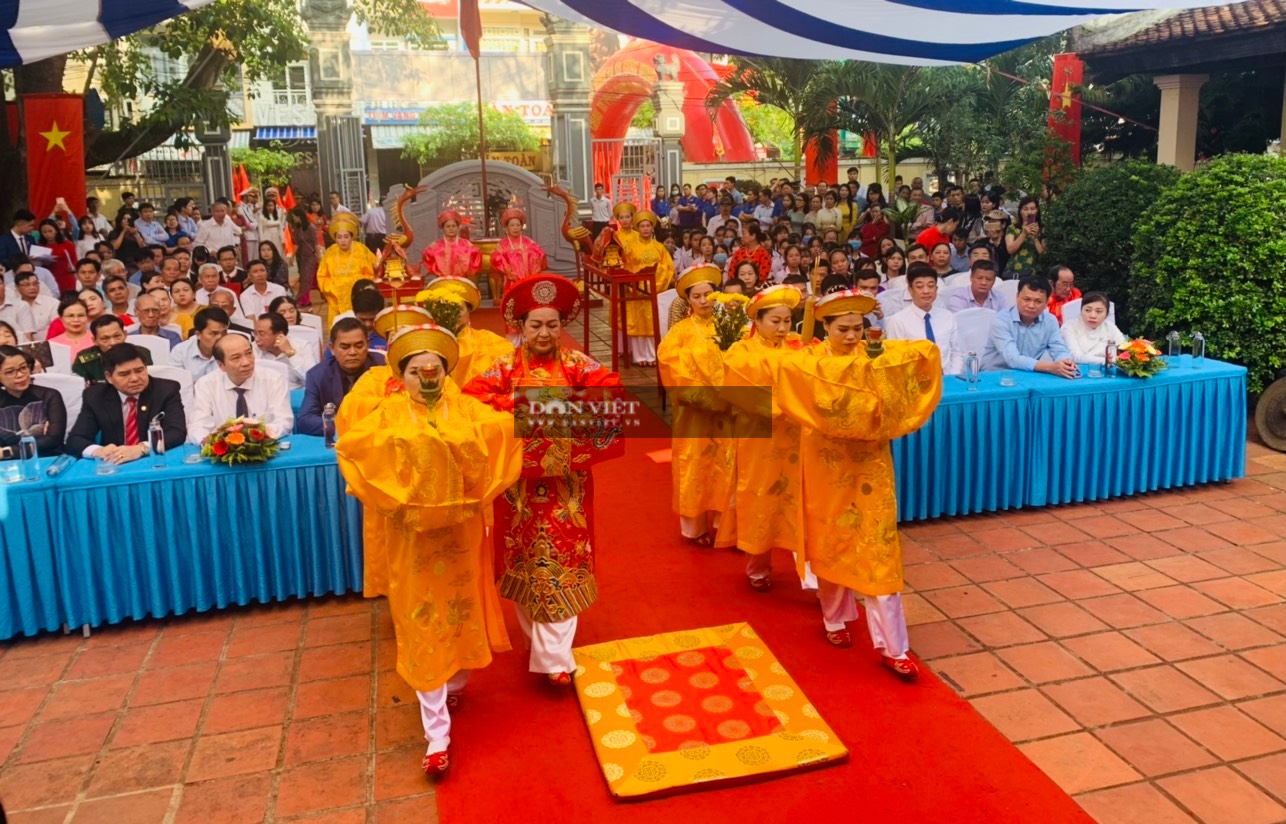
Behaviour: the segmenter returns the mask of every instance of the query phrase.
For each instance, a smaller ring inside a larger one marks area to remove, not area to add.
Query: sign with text
[[[539,153],[523,151],[487,151],[487,159],[509,163],[531,171],[539,171]]]

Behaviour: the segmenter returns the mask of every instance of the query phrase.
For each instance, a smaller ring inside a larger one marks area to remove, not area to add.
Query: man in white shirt
[[[219,369],[197,380],[193,388],[194,408],[188,428],[189,443],[199,443],[219,426],[233,417],[253,417],[263,422],[269,435],[276,439],[291,433],[294,422],[286,381],[267,370],[255,370],[255,357],[251,343],[239,335],[225,335],[216,342],[213,351]]]
[[[594,196],[590,199],[592,232],[595,239],[611,221],[613,204],[611,199],[605,195],[605,188],[603,183],[596,183],[594,187]]]
[[[963,356],[959,349],[955,322],[952,313],[944,308],[936,308],[934,304],[938,293],[938,276],[930,267],[915,269],[908,274],[908,289],[913,305],[885,319],[885,332],[888,338],[894,340],[931,340],[939,347],[944,374],[952,375],[961,373],[963,366]]]
[[[86,199],[87,216],[92,220],[96,230],[105,238],[113,228],[110,221],[103,215],[99,211],[101,201],[96,197],[91,196]]]
[[[969,285],[958,287],[948,300],[947,309],[953,313],[972,308],[984,308],[999,312],[1007,308],[1009,304],[1004,297],[995,292],[994,287],[996,279],[995,265],[989,260],[976,260],[971,264]]]
[[[719,230],[726,224],[731,222],[735,223],[736,219],[731,215],[735,204],[730,196],[724,195],[719,202],[719,214],[709,219],[706,227],[707,231],[712,237],[716,237]]]
[[[318,362],[317,346],[309,346],[288,337],[288,324],[282,315],[275,313],[262,313],[256,317],[254,328],[254,352],[256,359],[273,361],[282,364],[287,370],[289,389],[303,389],[307,371]]]
[[[199,246],[204,246],[209,250],[216,250],[228,246],[238,246],[242,231],[228,215],[228,207],[226,201],[219,199],[212,207],[212,218],[202,221],[199,225],[195,242]]]
[[[204,306],[210,305],[210,297],[217,292],[226,292],[236,298],[235,292],[220,286],[220,268],[215,264],[206,262],[200,266],[198,272],[195,299],[198,304]]]
[[[167,242],[168,237],[163,224],[155,219],[155,208],[153,204],[145,202],[139,207],[139,218],[135,221],[134,225],[148,245],[163,245]]]
[[[45,340],[50,324],[58,315],[59,301],[52,297],[42,294],[40,290],[40,282],[31,264],[27,262],[17,266],[14,275],[15,285],[19,298],[15,303],[15,330],[21,343]]]
[[[0,277],[0,321],[7,323],[14,328],[16,333],[17,327],[17,316],[16,289],[11,292],[7,290],[4,281]],[[19,334],[19,344],[24,343]]]
[[[249,262],[247,266],[248,272],[247,283],[240,297],[241,311],[249,318],[255,318],[268,311],[269,306],[273,300],[287,293],[285,287],[269,282],[266,264],[261,260],[256,259]]]
[[[195,380],[215,371],[214,345],[226,335],[229,324],[229,319],[226,313],[220,309],[213,307],[197,312],[194,319],[192,332],[189,338],[171,350],[169,359],[170,365],[187,370]]]
[[[258,257],[259,227],[258,223],[260,214],[259,197],[259,190],[253,186],[239,193],[242,201],[237,211],[245,224],[242,228],[242,237],[244,241],[247,257]]]
[[[328,195],[331,217],[341,213],[351,213],[351,210],[343,204],[341,196],[338,191],[331,191]]]
[[[386,212],[381,204],[376,203],[369,206],[360,221],[365,243],[370,250],[378,254],[383,249],[388,229],[388,224]]]

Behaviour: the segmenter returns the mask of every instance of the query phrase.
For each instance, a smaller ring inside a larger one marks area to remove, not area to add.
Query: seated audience
[[[58,390],[35,385],[32,378],[34,364],[31,355],[13,346],[0,345],[0,394],[0,409],[15,407],[28,407],[34,404],[42,404],[45,423],[34,433],[39,457],[48,457],[62,454],[67,422],[66,406]],[[0,460],[18,457],[17,447],[21,438],[18,432],[0,426]]]
[[[972,308],[984,308],[999,312],[1008,306],[1007,300],[993,289],[997,278],[996,267],[989,259],[976,259],[971,263],[969,285],[956,288],[948,300],[947,309],[953,313]]]
[[[180,336],[176,333],[161,326],[162,314],[159,302],[155,296],[145,293],[136,298],[135,305],[135,311],[138,317],[138,325],[135,331],[129,333],[130,337],[141,335],[149,335],[163,338],[169,342],[171,350],[182,342]]]
[[[106,379],[101,357],[110,349],[127,341],[123,325],[119,319],[112,315],[103,315],[90,323],[90,331],[93,337],[94,347],[83,352],[76,357],[72,366],[73,373],[84,378],[89,383],[101,383]],[[150,351],[142,348],[142,357],[146,365],[152,364]]]
[[[375,331],[375,318],[385,307],[385,300],[377,288],[359,288],[362,282],[354,287],[351,300],[352,310],[338,315],[332,320],[332,325],[344,318],[357,318],[367,332],[370,349],[385,351],[388,342]]]
[[[73,297],[63,301],[59,309],[59,318],[62,322],[61,330],[48,339],[51,344],[59,344],[70,349],[74,359],[83,351],[92,346],[94,342],[89,327],[88,307],[80,299]]]
[[[105,301],[105,312],[119,317],[125,326],[133,326],[135,322],[131,315],[134,311],[133,301],[127,281],[121,277],[113,276],[105,279],[103,283],[103,290]]]
[[[59,301],[53,297],[41,293],[41,284],[32,265],[29,261],[15,265],[14,282],[18,297],[15,302],[14,321],[16,330],[22,342],[42,341],[46,340],[47,331],[54,320],[58,317]]]
[[[915,266],[908,275],[908,291],[912,305],[886,318],[884,328],[889,339],[902,340],[930,340],[938,346],[944,374],[959,374],[963,367],[963,354],[959,350],[954,317],[947,309],[934,306],[938,293],[938,275],[929,267]]]
[[[1067,318],[1060,329],[1061,336],[1076,363],[1101,364],[1105,361],[1107,345],[1110,340],[1119,347],[1127,338],[1108,317],[1110,304],[1105,294],[1098,292],[1091,292],[1083,297],[1079,318]]]
[[[361,322],[355,318],[344,318],[332,325],[328,346],[329,358],[309,370],[306,377],[304,398],[297,423],[297,431],[303,434],[323,436],[322,415],[326,404],[331,403],[338,407],[360,377],[373,366],[384,364],[382,355],[369,351],[367,333]]]
[[[195,301],[198,305],[205,306],[211,305],[211,297],[217,292],[225,292],[231,295],[236,299],[236,294],[220,284],[220,267],[213,263],[205,263],[200,265],[196,281]]]
[[[181,338],[187,339],[193,327],[196,314],[202,308],[195,300],[195,293],[192,285],[187,279],[180,279],[170,285],[169,290],[172,306],[169,323],[179,326]]]
[[[217,307],[209,307],[200,312],[195,319],[191,336],[170,352],[170,365],[185,369],[192,375],[195,380],[215,371],[217,366],[214,354],[214,346],[227,332],[229,323],[227,314]]]
[[[241,311],[247,318],[257,318],[270,310],[271,303],[276,299],[286,295],[286,289],[282,286],[270,282],[267,266],[263,260],[255,259],[247,263],[247,283],[240,296]]]
[[[159,415],[167,449],[182,445],[186,436],[185,412],[180,397],[180,385],[175,381],[151,377],[147,371],[146,350],[123,342],[102,354],[101,365],[106,382],[93,385],[85,390],[80,413],[67,438],[67,453],[87,458],[92,457],[118,464],[132,461],[150,454],[148,427]]]
[[[1028,277],[1020,280],[1015,305],[999,313],[993,323],[991,337],[981,359],[983,370],[1010,369],[1044,372],[1067,378],[1080,377],[1079,369],[1062,339],[1057,321],[1046,311],[1050,290],[1048,281],[1040,277]]]
[[[289,389],[304,388],[305,375],[318,362],[316,346],[307,344],[290,338],[287,334],[289,327],[284,317],[275,313],[261,313],[255,321],[254,334],[254,352],[257,359],[274,361],[287,367]]]
[[[1050,268],[1048,275],[1051,286],[1051,293],[1048,305],[1049,312],[1057,321],[1061,325],[1063,321],[1062,309],[1065,304],[1082,297],[1082,293],[1074,286],[1074,274],[1071,269],[1063,265],[1056,265]]]
[[[219,426],[234,417],[252,417],[262,421],[271,437],[279,438],[290,434],[294,423],[286,381],[267,370],[256,370],[254,353],[250,341],[239,335],[223,335],[214,345],[213,352],[219,368],[196,381],[194,388],[194,406],[188,431],[188,441],[198,444]]]
[[[235,295],[229,291],[225,290],[212,294],[210,308],[220,308],[230,319],[228,330],[231,333],[241,334],[249,340],[253,339],[253,322],[240,313],[240,309]]]

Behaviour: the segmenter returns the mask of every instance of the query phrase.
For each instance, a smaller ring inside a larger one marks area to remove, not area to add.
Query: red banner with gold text
[[[1080,146],[1081,140],[1082,112],[1080,92],[1084,76],[1084,63],[1075,53],[1055,54],[1051,87],[1049,129],[1069,144],[1074,162],[1079,167],[1081,160]]]
[[[22,97],[28,169],[28,208],[40,218],[52,212],[57,198],[63,197],[75,215],[85,215],[86,177],[83,125],[83,99],[80,95],[62,94],[29,94]]]

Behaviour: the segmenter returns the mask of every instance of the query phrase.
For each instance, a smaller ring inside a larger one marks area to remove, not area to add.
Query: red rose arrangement
[[[229,465],[264,462],[276,456],[279,451],[279,441],[269,435],[264,424],[256,418],[232,418],[215,429],[202,443],[201,456],[210,458],[214,463],[225,463]]]

